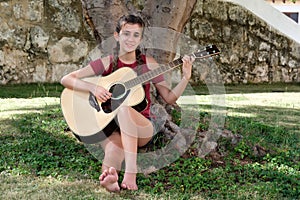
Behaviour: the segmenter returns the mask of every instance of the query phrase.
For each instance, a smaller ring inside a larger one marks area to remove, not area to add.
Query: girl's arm
[[[95,84],[82,80],[82,78],[93,76],[95,76],[95,72],[94,71],[90,65],[87,65],[86,67],[79,69],[68,74],[64,76],[61,80],[61,84],[67,88],[80,91],[84,91],[93,93],[101,102],[104,102],[111,97],[111,93],[104,88]],[[104,66],[107,66],[107,62],[104,58],[103,61]]]
[[[95,74],[91,66],[89,65],[85,67],[72,72],[64,76],[61,80],[61,84],[67,88],[75,90],[91,92],[95,90],[96,89],[96,85],[92,83],[87,82],[80,79],[87,77],[94,76]]]
[[[188,56],[184,56],[182,60],[183,60],[182,71],[182,80],[172,89],[169,88],[166,82],[167,81],[164,81],[157,83],[154,84],[156,88],[164,100],[169,104],[174,104],[179,97],[181,96],[185,89],[191,77],[192,63],[193,63],[195,59],[192,57]],[[153,66],[159,66],[153,58],[149,58],[147,62],[148,63],[149,61],[152,65]]]

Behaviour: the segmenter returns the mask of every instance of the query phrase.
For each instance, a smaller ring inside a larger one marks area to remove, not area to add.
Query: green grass
[[[46,97],[59,97],[62,90],[63,90],[63,86],[61,84],[55,83],[52,84],[48,83],[41,83],[37,84],[33,83],[29,83],[27,84],[18,84],[0,85],[1,92],[0,93],[0,98],[25,98]]]
[[[225,86],[226,92],[226,94],[230,94],[249,93],[265,93],[263,92],[271,93],[290,92],[300,92],[300,83],[290,83],[286,84],[286,83],[263,83],[259,84],[242,84],[244,85],[230,84]],[[197,95],[198,94],[209,94],[208,88],[204,85],[199,85],[201,86],[195,86],[193,87]]]
[[[236,144],[225,138],[219,138],[217,151],[202,158],[195,156],[194,145],[180,158],[170,165],[148,175],[138,174],[138,185],[140,189],[136,192],[122,191],[118,194],[110,194],[100,187],[97,179],[101,169],[101,162],[93,157],[81,143],[77,142],[68,129],[62,115],[59,103],[59,98],[62,88],[59,84],[27,84],[25,85],[16,85],[0,86],[0,195],[1,199],[300,199],[300,141],[299,137],[300,123],[300,86],[296,84],[255,85],[237,86],[226,86],[226,92],[233,94],[226,96],[227,117],[226,115],[225,129],[233,133],[243,136],[242,140]],[[206,95],[200,95],[197,103],[201,107],[199,130],[206,131],[210,122],[211,108]],[[260,155],[255,154],[253,148],[257,146],[261,147],[265,151]],[[199,94],[205,94],[205,86],[194,90]],[[280,93],[280,88],[289,88]]]

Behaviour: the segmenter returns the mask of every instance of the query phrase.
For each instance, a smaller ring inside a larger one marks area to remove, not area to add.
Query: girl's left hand
[[[186,80],[189,80],[191,78],[192,66],[192,65],[195,60],[196,59],[192,56],[185,55],[182,59],[183,63],[183,64],[182,68],[183,76]]]

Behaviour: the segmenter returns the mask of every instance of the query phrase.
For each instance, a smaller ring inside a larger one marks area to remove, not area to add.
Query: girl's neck
[[[136,62],[136,55],[134,50],[133,52],[129,52],[119,56],[119,59],[124,63],[130,64]]]

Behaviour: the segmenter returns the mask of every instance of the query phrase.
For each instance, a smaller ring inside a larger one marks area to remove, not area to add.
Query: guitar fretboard
[[[132,88],[136,86],[144,83],[160,75],[172,70],[177,67],[181,65],[183,63],[182,58],[182,57],[179,58],[165,65],[163,65],[153,70],[147,72],[124,83],[125,87],[128,89]],[[220,52],[216,45],[209,45],[211,46],[207,46],[204,50],[196,52],[189,56],[193,56],[195,58],[200,58],[211,57],[211,56],[219,54]]]
[[[137,85],[139,85],[151,80],[152,79],[160,75],[172,70],[177,67],[183,63],[182,58],[179,58],[165,65],[163,65],[150,71],[143,74],[124,83],[125,87],[128,89],[129,89]]]

